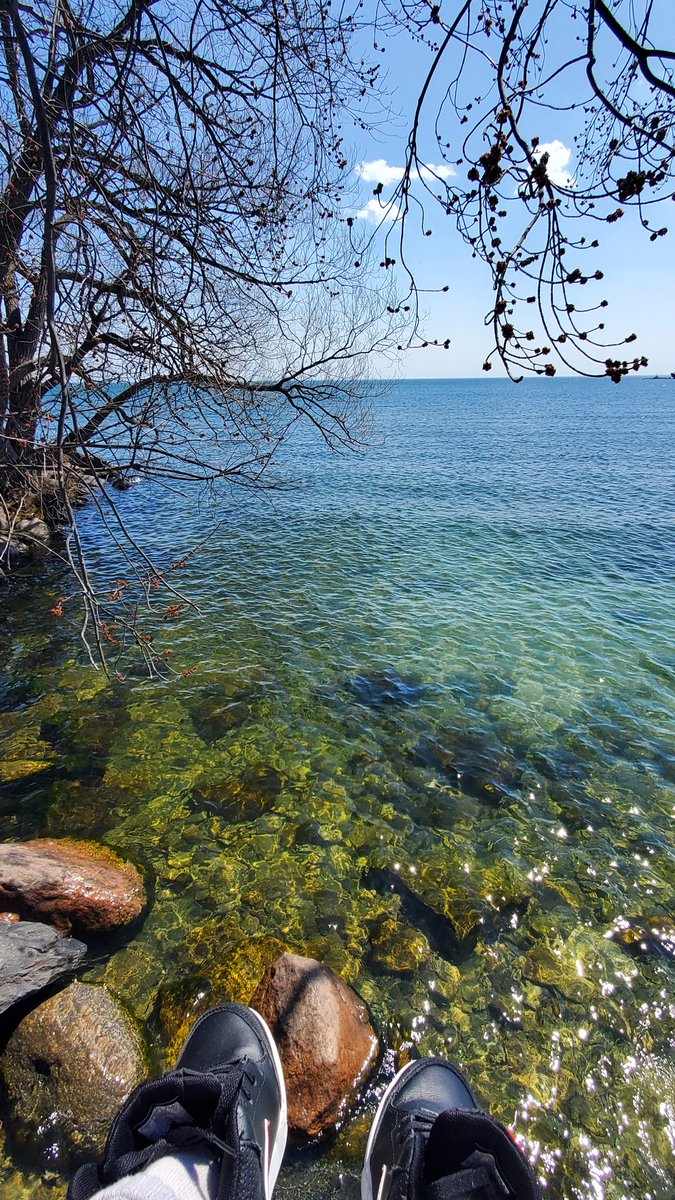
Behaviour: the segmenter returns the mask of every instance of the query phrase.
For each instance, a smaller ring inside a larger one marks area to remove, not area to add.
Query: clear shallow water
[[[157,1063],[169,1060],[197,994],[248,996],[264,961],[281,943],[331,962],[368,1000],[386,1052],[373,1092],[389,1078],[398,1053],[447,1053],[462,1063],[482,1098],[521,1135],[553,1197],[672,1197],[675,1130],[674,884],[675,738],[675,384],[655,380],[613,387],[559,380],[518,387],[481,381],[395,384],[374,400],[375,432],[367,454],[335,458],[305,435],[288,448],[282,469],[301,485],[272,499],[228,494],[201,504],[141,488],[122,497],[126,518],[168,562],[190,547],[215,515],[221,526],[181,579],[204,615],[186,614],[165,634],[177,660],[200,670],[172,685],[143,681],[107,684],[77,663],[77,643],[60,627],[54,640],[49,609],[62,584],[23,583],[2,619],[6,674],[0,718],[7,767],[0,806],[7,838],[43,834],[99,837],[145,866],[152,883],[153,907],[134,939],[88,969],[87,979],[103,979],[144,1024]],[[302,1155],[286,1172],[283,1195],[353,1193],[373,1099],[372,1095],[321,1157]],[[7,1162],[0,1196],[48,1187]],[[90,511],[84,534],[105,573],[118,571]]]

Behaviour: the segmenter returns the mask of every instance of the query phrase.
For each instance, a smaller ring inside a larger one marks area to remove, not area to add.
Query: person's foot
[[[71,1179],[67,1200],[88,1200],[101,1188],[124,1177],[154,1170],[161,1173],[167,1162],[178,1161],[215,1175],[215,1192],[229,1200],[270,1200],[284,1153],[287,1134],[287,1106],[283,1073],[276,1045],[265,1022],[256,1012],[240,1004],[230,1003],[209,1010],[198,1020],[189,1035],[174,1071],[141,1084],[131,1095],[115,1119],[109,1135],[102,1163],[85,1165]]]
[[[287,1102],[281,1061],[272,1035],[264,1019],[254,1010],[233,1002],[209,1010],[196,1023],[189,1035],[178,1060],[176,1069],[207,1073],[240,1068],[242,1076],[228,1125],[228,1144],[231,1152],[223,1166],[231,1176],[229,1194],[234,1198],[246,1194],[245,1176],[254,1159],[258,1159],[261,1168],[265,1200],[270,1200],[283,1158],[287,1135]]]
[[[439,1058],[427,1058],[411,1062],[399,1072],[384,1093],[370,1131],[361,1180],[361,1200],[540,1200],[540,1192],[532,1168],[505,1127],[480,1109],[464,1076],[449,1061]]]

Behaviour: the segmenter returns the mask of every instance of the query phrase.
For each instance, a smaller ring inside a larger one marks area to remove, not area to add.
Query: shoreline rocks
[[[20,1023],[9,1041],[0,1062],[15,1139],[52,1156],[56,1148],[59,1158],[70,1163],[102,1152],[111,1122],[130,1093],[146,1075],[142,1044],[130,1019],[103,987],[74,983],[33,1010]]]
[[[17,1002],[44,988],[63,975],[71,971],[80,963],[86,952],[86,946],[81,942],[63,935],[48,925],[26,921],[20,922],[15,914],[2,914],[14,920],[0,921],[0,1013],[4,1012]]]
[[[379,1045],[365,1005],[351,988],[328,967],[314,959],[284,952],[267,969],[250,1003],[266,1020],[276,1040],[284,1070],[289,1104],[288,1118],[291,1129],[311,1137],[321,1134],[341,1120],[375,1061]]]
[[[141,915],[146,903],[144,884],[137,869],[110,850],[92,842],[63,839],[38,839],[22,843],[5,843],[0,845],[0,909],[47,922],[62,932],[102,933],[131,924]]]

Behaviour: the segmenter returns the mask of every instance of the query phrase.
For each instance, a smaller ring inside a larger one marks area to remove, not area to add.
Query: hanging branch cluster
[[[22,514],[34,513],[69,528],[64,550],[84,595],[88,630],[103,653],[110,616],[89,576],[79,542],[74,506],[83,495],[94,500],[119,546],[125,546],[147,602],[160,572],[125,531],[111,488],[136,474],[171,484],[222,479],[260,485],[274,451],[296,420],[308,419],[331,445],[347,445],[359,436],[357,380],[367,351],[389,345],[391,316],[363,272],[356,272],[338,215],[347,164],[339,121],[374,96],[377,70],[355,61],[348,50],[353,19],[344,12],[334,18],[324,0],[302,0],[291,5],[275,0],[199,0],[183,8],[147,0],[39,0],[33,5],[0,0],[0,557],[8,557],[11,531]]]
[[[589,287],[604,277],[591,254],[601,245],[591,224],[616,223],[633,207],[652,242],[668,231],[652,214],[664,200],[672,200],[675,147],[675,51],[663,46],[672,29],[663,5],[648,0],[468,0],[395,6],[386,2],[379,24],[382,37],[396,36],[402,20],[433,56],[411,126],[405,174],[392,201],[400,208],[401,220],[387,232],[389,255],[412,261],[405,234],[412,215],[419,215],[422,232],[430,235],[418,185],[453,219],[472,252],[490,267],[495,301],[488,318],[494,333],[494,349],[483,366],[487,371],[498,354],[512,378],[521,378],[525,372],[554,375],[557,361],[583,376],[607,375],[615,381],[647,365],[645,358],[631,358],[624,347],[636,339],[632,333],[619,344],[607,341],[602,316],[608,302]],[[451,178],[420,176],[424,153],[453,169]],[[574,142],[574,174],[554,159],[564,137]],[[414,292],[414,269],[408,269]]]

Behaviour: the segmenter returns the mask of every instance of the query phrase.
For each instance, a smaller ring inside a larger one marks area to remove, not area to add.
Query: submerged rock
[[[245,821],[254,820],[274,807],[282,791],[284,781],[278,770],[264,764],[257,764],[238,776],[229,776],[221,780],[211,778],[207,776],[198,777],[191,793],[192,804],[198,810],[206,809],[220,816],[225,816],[234,821]]]
[[[223,738],[232,730],[243,724],[255,711],[259,698],[254,689],[229,686],[211,685],[201,689],[195,699],[187,706],[195,729],[199,737],[209,745]]]
[[[447,869],[444,865],[441,870],[427,869],[425,878],[416,876],[414,889],[402,878],[400,873],[388,867],[371,867],[363,875],[363,886],[378,892],[384,896],[393,894],[400,897],[402,914],[410,925],[424,935],[433,950],[444,957],[451,959],[462,949],[466,950],[475,942],[480,926],[481,917],[473,897],[465,888],[450,883],[446,877]]]
[[[142,1046],[130,1020],[104,988],[76,983],[43,1003],[22,1020],[9,1041],[0,1063],[14,1133],[18,1141],[53,1154],[55,1148],[68,1162],[101,1153],[114,1115],[145,1074]]]
[[[40,737],[40,724],[23,713],[0,713],[0,737],[2,741],[2,754],[0,758],[0,781],[10,783],[31,777],[52,767],[55,761],[54,747]]]
[[[431,957],[431,948],[426,937],[403,923],[386,915],[376,922],[371,930],[370,941],[373,961],[380,969],[396,974],[410,974]]]
[[[251,1004],[270,1025],[280,1052],[289,1099],[289,1124],[292,1129],[310,1136],[318,1136],[341,1119],[373,1064],[378,1050],[378,1041],[370,1022],[366,1007],[353,990],[334,974],[332,970],[316,960],[285,952],[269,966],[251,1000]]]
[[[191,1028],[197,1018],[213,1005],[230,1000],[248,1004],[266,968],[289,947],[277,938],[265,936],[250,938],[242,942],[238,923],[215,918],[190,933],[178,962],[179,973],[177,979],[162,990],[158,1009],[159,1023],[165,1048],[164,1060],[168,1070],[173,1067]]]
[[[64,936],[48,925],[26,921],[22,923],[14,913],[3,914],[10,921],[0,920],[0,1013],[4,1012],[14,1004],[40,990],[77,966],[86,953],[86,946],[81,942]]]
[[[640,916],[633,918],[619,918],[607,936],[612,940],[622,945],[632,954],[638,957],[654,953],[671,959],[675,958],[675,923],[658,916],[646,917]]]
[[[105,847],[88,841],[40,839],[23,843],[5,843],[0,846],[0,908],[43,919],[63,931],[77,930],[93,932],[103,932],[130,924],[140,916],[146,900],[143,882],[136,868]]]
[[[356,675],[347,682],[348,688],[361,703],[376,708],[393,705],[408,705],[418,702],[426,691],[425,687],[416,681],[404,678],[391,668],[371,673]]]
[[[443,772],[460,791],[488,804],[497,806],[503,798],[521,787],[523,772],[517,762],[504,750],[478,731],[469,730],[450,734],[423,738],[415,748],[413,756],[418,764]]]

